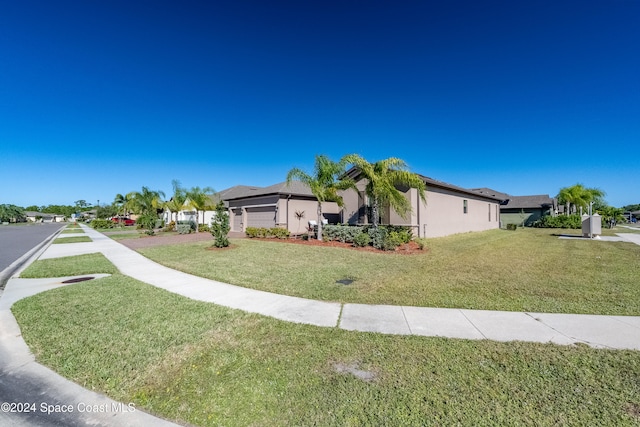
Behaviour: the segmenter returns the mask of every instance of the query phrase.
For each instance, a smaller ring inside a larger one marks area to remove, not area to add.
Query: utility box
[[[596,213],[591,216],[587,215],[582,215],[582,231],[583,237],[591,237],[591,236],[595,237],[601,235],[601,219],[600,215]]]

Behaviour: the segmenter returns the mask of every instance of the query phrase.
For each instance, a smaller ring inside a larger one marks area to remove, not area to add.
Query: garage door
[[[247,208],[247,227],[261,227],[270,228],[275,227],[275,205],[270,207],[261,207]]]
[[[232,221],[232,230],[235,231],[239,232],[243,231],[242,228],[242,208],[238,208],[234,210],[234,213]]]

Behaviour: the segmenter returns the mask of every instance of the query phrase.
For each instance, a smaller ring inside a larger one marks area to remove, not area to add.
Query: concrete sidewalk
[[[129,249],[94,230],[83,226],[86,233],[94,242],[51,245],[39,258],[42,259],[96,252],[101,252],[124,274],[144,282],[193,299],[260,314],[287,321],[348,330],[394,334],[434,336],[469,339],[487,339],[499,341],[522,341],[563,344],[581,343],[600,348],[640,350],[640,317],[632,316],[586,315],[514,312],[379,305],[344,304],[311,300],[248,289],[194,276],[162,266]]]
[[[83,226],[85,234],[93,240],[87,243],[70,243],[50,245],[34,255],[32,259],[45,259],[101,252],[123,273],[139,280],[195,300],[210,302],[287,321],[348,330],[390,334],[433,336],[478,340],[548,342],[564,345],[582,343],[599,348],[640,350],[640,317],[509,312],[380,305],[344,304],[309,300],[248,289],[197,277],[164,267],[92,229]],[[64,285],[62,281],[67,278],[23,279],[14,277],[8,281],[5,291],[0,297],[0,360],[4,361],[0,369],[0,391],[5,390],[15,402],[30,402],[35,399],[54,405],[71,405],[77,410],[71,414],[22,414],[0,413],[0,424],[21,426],[36,425],[157,426],[177,426],[172,423],[152,416],[137,409],[132,411],[126,402],[117,402],[97,393],[85,389],[37,363],[21,336],[20,329],[10,310],[11,306],[20,299]],[[87,406],[107,409],[103,412],[79,413],[79,409]],[[630,240],[640,244],[640,236],[632,234]],[[92,274],[97,279],[105,274]]]

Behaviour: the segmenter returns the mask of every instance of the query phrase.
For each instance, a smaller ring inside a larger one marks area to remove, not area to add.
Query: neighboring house
[[[552,198],[548,195],[513,196],[487,188],[478,188],[472,190],[482,194],[491,195],[505,200],[500,207],[500,215],[501,227],[505,227],[509,224],[513,224],[529,226],[542,217],[546,215],[556,215],[561,207],[558,206],[557,199]]]
[[[202,224],[202,211],[200,211],[199,216],[196,215],[196,211],[191,207],[189,207],[189,199],[187,199],[183,205],[183,209],[176,213],[167,208],[164,209],[163,214],[163,219],[165,223],[172,221],[194,221],[198,220]],[[239,185],[227,189],[209,196],[210,206],[215,206],[221,199],[225,201],[225,197],[233,197],[238,194],[242,194],[248,190],[258,188],[241,185]],[[205,224],[210,224],[211,220],[215,214],[215,210],[206,210],[204,213]],[[228,207],[228,203],[226,201],[224,205]]]
[[[242,232],[248,227],[285,228],[294,234],[306,232],[309,220],[317,221],[317,201],[308,186],[297,181],[293,181],[289,186],[284,182],[266,187],[239,185],[220,191],[211,197],[211,206],[215,206],[221,199],[229,210],[231,231]],[[340,219],[339,209],[336,203],[328,202],[323,204],[323,217],[332,223],[338,223]],[[178,212],[178,220],[196,220],[196,211],[190,208],[186,208]],[[163,215],[165,222],[175,220],[175,213],[166,209]],[[204,212],[205,225],[210,223],[215,214],[214,210]],[[298,221],[295,212],[304,212],[304,218]],[[202,223],[202,212],[199,212],[199,223]],[[189,206],[187,200],[184,206]]]
[[[410,226],[417,237],[437,237],[473,231],[480,231],[499,228],[499,206],[502,201],[500,197],[480,193],[430,178],[425,176],[419,175],[426,184],[426,203],[419,198],[417,189],[413,188],[401,189],[410,202],[412,210],[405,220],[394,211],[388,208],[381,212],[381,224]],[[367,183],[366,179],[359,179],[357,170],[352,168],[346,174],[356,181],[358,191],[348,190],[343,192],[344,206],[342,222],[352,224],[365,224],[369,223],[367,213],[370,207],[364,190]]]
[[[56,222],[63,222],[67,219],[64,215],[45,213],[34,211],[26,211],[25,214],[26,220],[29,222],[43,222],[47,223]]]
[[[283,182],[267,187],[236,186],[218,193],[219,198],[224,201],[229,210],[231,231],[245,231],[247,227],[263,227],[267,228],[278,227],[288,229],[291,233],[296,234],[306,231],[309,220],[317,221],[317,200],[308,186],[298,181],[293,181],[289,184]],[[340,209],[335,202],[326,202],[322,204],[323,216],[331,223],[338,223],[340,219]],[[299,220],[296,216],[296,212],[304,212],[304,217]]]

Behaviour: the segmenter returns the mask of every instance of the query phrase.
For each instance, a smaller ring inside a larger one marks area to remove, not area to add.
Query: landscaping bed
[[[307,246],[339,248],[343,248],[361,251],[377,253],[402,254],[409,255],[424,253],[426,249],[421,250],[416,242],[414,241],[398,246],[392,251],[382,251],[371,246],[357,247],[350,243],[345,243],[337,241],[320,241],[316,239],[309,239],[305,240],[301,239],[290,238],[286,239],[255,239],[257,240],[278,242],[295,244]]]

